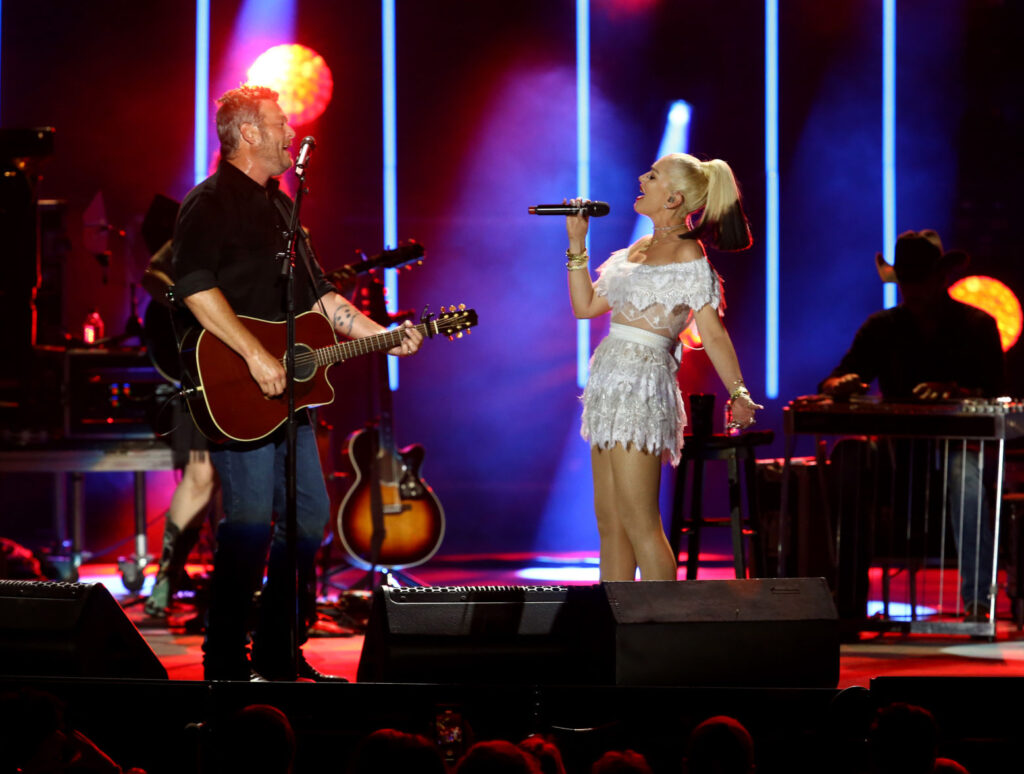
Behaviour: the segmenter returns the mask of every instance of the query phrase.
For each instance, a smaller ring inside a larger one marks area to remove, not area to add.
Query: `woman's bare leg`
[[[611,463],[609,451],[591,447],[595,510],[600,541],[600,581],[621,581],[634,579],[637,566],[631,542],[616,513]]]
[[[643,580],[677,580],[677,562],[663,529],[658,504],[661,467],[660,455],[647,454],[635,449],[626,450],[618,444],[606,453],[610,464],[614,506],[617,522],[626,533]]]
[[[207,451],[191,451],[189,460],[184,469],[181,480],[173,493],[168,510],[168,520],[181,530],[186,529],[200,518],[212,496],[216,481],[216,474]],[[201,524],[195,523],[197,527]]]

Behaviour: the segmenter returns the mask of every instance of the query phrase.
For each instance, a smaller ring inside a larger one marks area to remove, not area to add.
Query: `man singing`
[[[278,254],[285,250],[292,201],[279,189],[278,177],[292,166],[290,147],[295,136],[273,90],[256,85],[229,90],[219,100],[216,121],[222,156],[217,171],[186,195],[180,209],[173,239],[175,293],[202,326],[242,357],[264,396],[278,396],[286,390],[286,369],[239,320],[239,314],[276,322],[285,319],[285,290]],[[288,625],[293,579],[288,578],[284,519],[286,503],[286,438],[283,426],[263,440],[212,446],[210,455],[222,483],[225,519],[219,524],[204,649],[204,677],[212,680],[286,679],[294,675]],[[300,589],[312,580],[315,559],[329,514],[329,501],[319,462],[313,429],[305,412],[301,412],[296,444],[297,562]],[[330,320],[337,334],[354,339],[385,331],[335,291],[311,255],[309,271],[296,259],[293,305],[298,313],[317,308]],[[248,623],[254,592],[259,589],[266,564],[267,579],[253,633],[251,665],[246,650]],[[393,356],[416,353],[423,336],[408,322],[400,345],[389,351]],[[316,680],[332,679],[312,667],[299,652],[298,677]]]

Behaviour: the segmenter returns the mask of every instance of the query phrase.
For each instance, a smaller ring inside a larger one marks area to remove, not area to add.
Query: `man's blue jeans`
[[[254,622],[253,647],[267,658],[281,662],[289,655],[288,616],[297,614],[289,605],[291,580],[286,576],[286,439],[283,427],[263,443],[229,444],[211,449],[211,460],[220,477],[225,517],[219,525],[204,648],[206,679],[248,679],[245,650],[249,625]],[[319,461],[314,430],[308,423],[297,426],[296,461],[297,544],[296,557],[300,591],[313,582],[314,563],[331,507]],[[262,582],[265,565],[266,575],[258,620],[251,622],[252,599]]]

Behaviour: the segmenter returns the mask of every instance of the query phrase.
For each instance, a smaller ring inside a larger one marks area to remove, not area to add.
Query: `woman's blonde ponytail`
[[[674,153],[666,157],[672,162],[669,173],[672,189],[682,192],[688,213],[701,212],[699,220],[694,226],[695,235],[701,239],[709,242],[720,250],[741,250],[751,246],[752,240],[748,223],[742,207],[739,189],[731,169],[727,163],[719,159],[703,162],[688,154]]]
[[[749,225],[742,207],[739,189],[732,171],[728,164],[719,158],[702,163],[706,173],[707,187],[704,210],[698,227],[704,236],[720,250],[740,250],[748,248],[752,242]]]

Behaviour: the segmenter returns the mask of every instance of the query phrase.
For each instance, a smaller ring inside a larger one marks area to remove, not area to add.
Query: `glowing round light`
[[[1019,340],[1024,322],[1021,304],[1012,290],[1000,281],[988,276],[974,275],[959,280],[949,288],[949,295],[956,300],[983,310],[995,318],[999,330],[1003,352],[1008,350]]]
[[[669,112],[668,119],[672,124],[685,124],[690,121],[691,113],[690,105],[684,101],[680,100],[674,102]]]
[[[309,123],[321,115],[330,101],[333,90],[333,80],[330,70],[322,57],[312,49],[298,44],[282,44],[269,49],[259,56],[247,72],[248,84],[267,86],[279,93],[279,104],[292,125],[299,126]]]
[[[702,348],[702,343],[700,335],[695,325],[692,321],[680,335],[680,339],[684,347],[690,349],[698,349]]]

